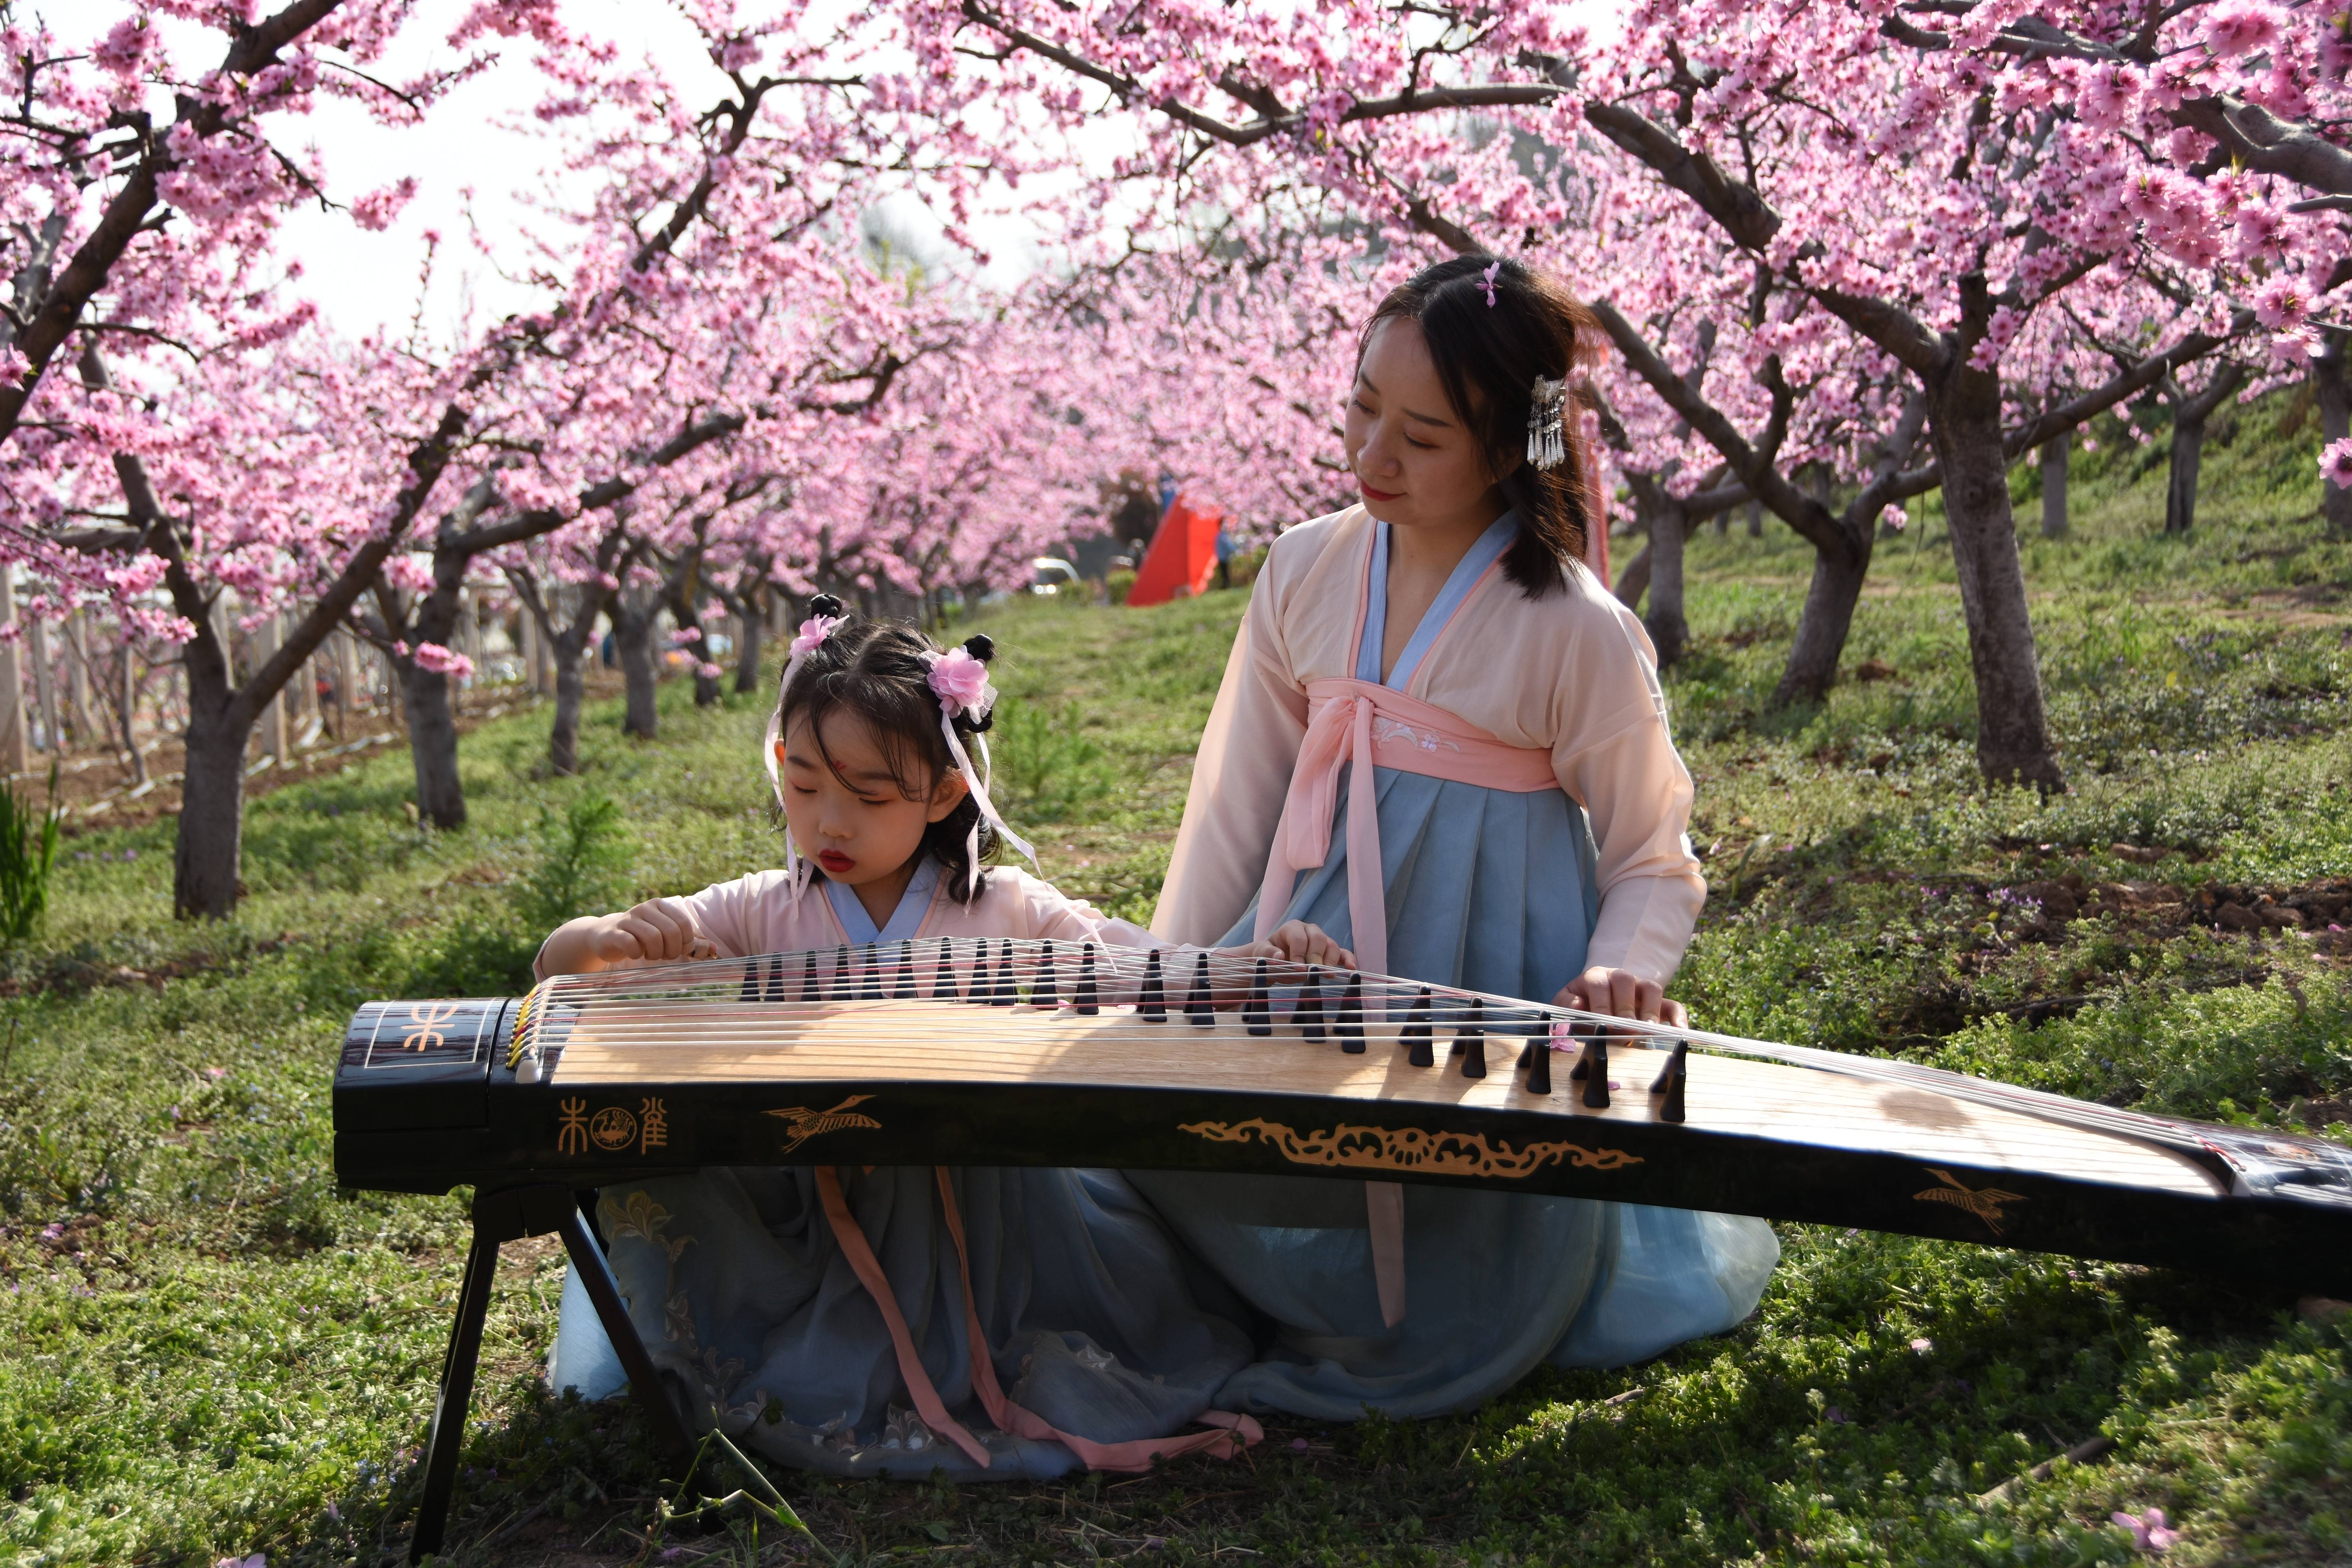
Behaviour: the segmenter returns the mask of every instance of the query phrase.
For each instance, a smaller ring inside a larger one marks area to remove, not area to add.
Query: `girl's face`
[[[817,861],[828,878],[853,888],[899,872],[914,858],[928,826],[947,816],[962,799],[968,788],[960,772],[943,772],[922,798],[908,799],[869,724],[855,714],[835,708],[823,721],[823,751],[805,710],[795,716],[783,738],[777,742],[787,822],[796,846]]]
[[[1367,510],[1375,518],[1399,527],[1489,521],[1501,509],[1489,500],[1496,483],[1482,448],[1451,406],[1417,322],[1392,317],[1377,324],[1368,337],[1346,412],[1345,448]]]

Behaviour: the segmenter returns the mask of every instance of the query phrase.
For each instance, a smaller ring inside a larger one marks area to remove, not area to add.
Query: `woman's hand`
[[[1267,939],[1234,951],[1243,957],[1279,959],[1296,963],[1351,970],[1357,967],[1354,953],[1339,946],[1335,940],[1318,927],[1306,922],[1292,921],[1279,926]]]
[[[1688,1016],[1683,1003],[1664,997],[1662,984],[1622,969],[1596,965],[1565,986],[1554,999],[1555,1005],[1675,1027],[1687,1027]]]
[[[676,900],[655,899],[613,915],[575,919],[560,928],[547,940],[539,961],[542,975],[597,973],[618,963],[635,962],[674,962],[718,956],[715,945],[695,933],[693,922],[684,905]]]

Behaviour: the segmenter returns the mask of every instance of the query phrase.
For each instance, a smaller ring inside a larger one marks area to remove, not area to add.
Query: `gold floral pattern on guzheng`
[[[1643,1163],[1643,1157],[1614,1149],[1595,1149],[1565,1141],[1528,1142],[1515,1149],[1505,1140],[1491,1144],[1484,1134],[1342,1124],[1330,1130],[1305,1132],[1258,1118],[1237,1123],[1210,1122],[1180,1125],[1179,1131],[1214,1142],[1241,1143],[1257,1140],[1271,1145],[1295,1164],[1458,1176],[1524,1178],[1549,1164],[1563,1163],[1580,1169],[1608,1171]]]
[[[1942,1168],[1927,1167],[1927,1172],[1945,1184],[1914,1194],[1915,1201],[1944,1203],[1961,1209],[1981,1220],[1995,1237],[2002,1234],[2007,1217],[2001,1210],[2005,1204],[2029,1201],[2024,1195],[1996,1188],[1970,1189]]]

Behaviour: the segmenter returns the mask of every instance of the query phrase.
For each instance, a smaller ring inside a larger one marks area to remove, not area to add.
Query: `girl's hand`
[[[540,966],[544,974],[596,973],[618,963],[635,962],[674,962],[718,956],[714,943],[696,934],[690,916],[678,900],[656,898],[614,915],[579,918],[558,929],[544,947]]]
[[[1564,987],[1554,999],[1554,1005],[1599,1014],[1678,1027],[1687,1027],[1688,1016],[1683,1003],[1664,997],[1662,985],[1624,970],[1595,965]]]
[[[1264,942],[1253,943],[1239,950],[1243,956],[1275,958],[1303,963],[1351,970],[1357,967],[1355,956],[1318,926],[1295,921],[1283,923]]]

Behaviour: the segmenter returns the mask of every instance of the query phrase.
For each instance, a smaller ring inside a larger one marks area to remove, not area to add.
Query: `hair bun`
[[[820,594],[812,597],[807,605],[811,616],[838,616],[843,614],[844,605],[838,598],[828,594]]]
[[[985,663],[992,659],[995,650],[992,639],[985,634],[977,634],[964,641],[963,647],[974,659]]]

